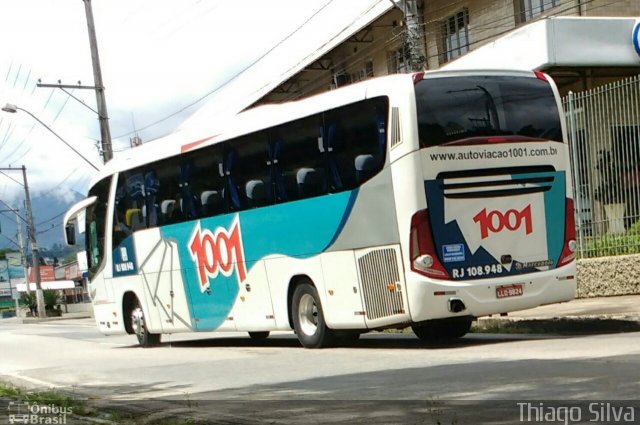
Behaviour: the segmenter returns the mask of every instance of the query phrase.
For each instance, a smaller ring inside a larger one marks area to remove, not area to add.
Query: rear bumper
[[[520,276],[514,281],[514,276],[508,277],[483,280],[463,281],[431,281],[416,273],[408,273],[406,285],[409,301],[409,309],[411,318],[414,322],[433,319],[451,317],[471,315],[477,317],[510,312],[532,308],[542,305],[568,301],[576,297],[576,265],[575,261],[567,265],[550,271],[544,271]],[[523,284],[523,294],[499,299],[496,294],[497,287],[514,283]],[[464,305],[465,309],[456,313],[450,311],[450,299],[461,300]]]

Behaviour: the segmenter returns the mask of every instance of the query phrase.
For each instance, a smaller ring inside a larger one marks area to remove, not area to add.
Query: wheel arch
[[[129,334],[134,334],[134,332],[131,320],[132,320],[131,314],[136,304],[141,304],[140,298],[138,296],[134,291],[126,291],[123,295],[121,304],[122,308],[122,314],[125,331]]]
[[[288,320],[289,324],[292,329],[294,328],[293,321],[293,308],[292,303],[293,297],[296,287],[305,283],[309,283],[318,290],[318,289],[314,281],[306,274],[299,274],[291,277],[288,287],[287,294],[287,304]]]

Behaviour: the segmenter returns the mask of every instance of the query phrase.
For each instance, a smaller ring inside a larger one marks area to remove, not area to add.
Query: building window
[[[366,78],[370,78],[374,76],[373,60],[368,60],[365,62],[365,66],[364,70]]]
[[[374,76],[373,67],[373,61],[367,60],[364,65],[364,67],[350,75],[351,82],[354,83],[359,81],[363,81]]]
[[[558,5],[559,0],[516,0],[516,6],[518,10],[520,22],[526,22],[531,20],[540,15],[545,11],[550,9]]]
[[[469,51],[469,24],[468,9],[463,10],[447,18],[442,25],[442,53],[440,62],[443,63],[450,61]]]
[[[388,52],[388,57],[387,61],[389,74],[402,73],[406,73],[410,72],[409,63],[409,51],[407,45],[404,45],[398,49]]]

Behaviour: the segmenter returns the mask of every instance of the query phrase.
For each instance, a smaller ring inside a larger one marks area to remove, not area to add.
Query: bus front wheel
[[[320,348],[329,345],[333,342],[334,338],[332,330],[327,327],[325,322],[319,297],[316,289],[311,283],[303,283],[295,288],[292,299],[292,308],[294,329],[299,340],[302,345],[307,348]]]
[[[415,335],[422,340],[428,342],[434,342],[451,340],[460,338],[469,332],[473,319],[471,316],[462,316],[464,317],[459,317],[431,320],[412,324],[412,329]]]
[[[161,336],[160,334],[156,334],[150,333],[146,325],[144,312],[142,308],[139,304],[136,304],[131,312],[131,325],[140,345],[145,348],[159,345]]]

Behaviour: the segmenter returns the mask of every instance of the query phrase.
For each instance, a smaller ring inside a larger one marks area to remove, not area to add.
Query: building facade
[[[640,17],[640,2],[636,0],[525,0],[398,0],[394,8],[390,9],[362,28],[355,28],[351,37],[261,98],[256,104],[275,103],[297,99],[372,77],[424,69],[435,70],[447,65],[530,24],[556,16],[581,17]],[[639,69],[619,69],[615,72],[600,69],[588,72],[562,69],[553,75],[566,90],[586,89],[640,72]]]

